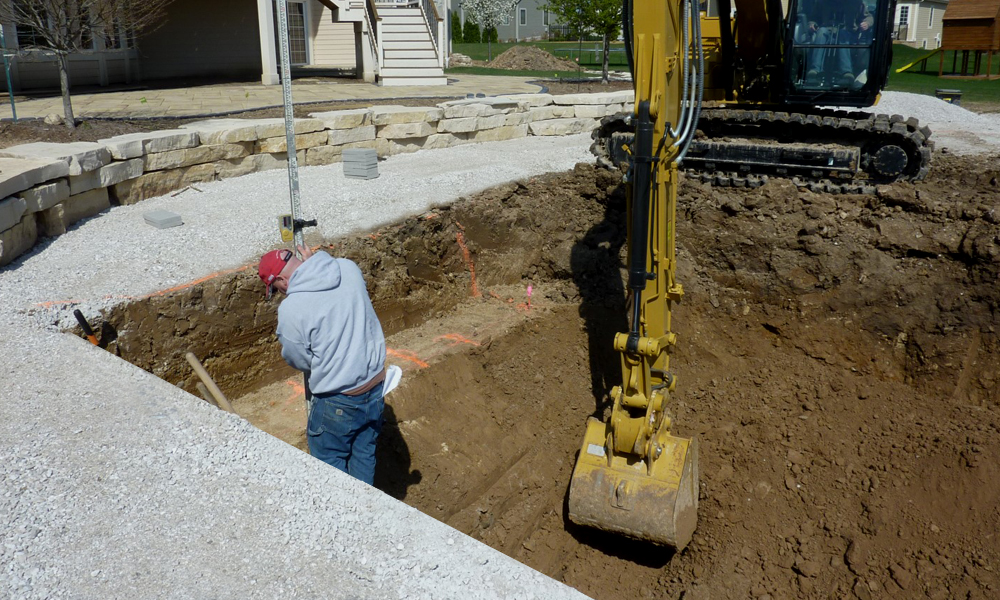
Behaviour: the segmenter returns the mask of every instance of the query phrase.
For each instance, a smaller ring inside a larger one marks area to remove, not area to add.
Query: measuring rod
[[[293,223],[300,219],[300,196],[297,157],[295,141],[294,120],[291,90],[291,78],[290,51],[288,29],[288,0],[277,0],[279,39],[281,67],[281,77],[283,96],[287,158],[292,219]],[[304,244],[303,235],[300,227],[293,227],[295,249]]]

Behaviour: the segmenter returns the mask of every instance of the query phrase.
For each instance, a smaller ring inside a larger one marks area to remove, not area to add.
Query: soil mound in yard
[[[388,493],[596,599],[1000,598],[1000,550],[994,538],[1000,524],[1000,346],[996,331],[1000,301],[1000,168],[995,157],[965,158],[939,155],[926,181],[880,187],[877,195],[817,195],[776,179],[759,189],[721,189],[685,180],[678,204],[678,278],[686,292],[673,317],[679,341],[671,366],[680,380],[671,405],[677,434],[700,437],[701,496],[698,527],[691,545],[679,554],[571,524],[565,515],[567,486],[588,415],[607,415],[607,390],[620,379],[619,359],[611,349],[612,334],[626,329],[623,275],[627,213],[619,175],[587,166],[498,188],[383,228],[338,241],[332,251],[359,262],[388,337],[389,359],[407,371],[402,386],[389,396],[375,484]],[[108,316],[122,325],[118,350],[124,357],[190,390],[195,387],[182,350],[195,349],[246,418],[290,443],[304,448],[301,378],[282,364],[274,334],[274,306],[262,304],[255,272],[251,269],[170,298],[153,298]]]
[[[550,53],[538,47],[522,45],[517,45],[500,54],[494,59],[487,63],[487,67],[509,70],[560,71],[574,70],[578,66],[575,62],[562,58],[557,57]]]

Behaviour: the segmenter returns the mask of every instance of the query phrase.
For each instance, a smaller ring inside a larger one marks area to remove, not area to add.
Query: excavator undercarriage
[[[759,187],[773,177],[783,177],[814,191],[832,193],[871,193],[875,185],[897,181],[917,181],[923,179],[929,169],[932,147],[929,128],[920,125],[916,119],[857,111],[823,110],[801,113],[761,108],[706,107],[701,112],[698,134],[681,165],[687,175],[716,186]],[[633,134],[624,115],[607,116],[594,134],[593,152],[604,167],[628,169],[628,155],[623,149],[629,145]]]

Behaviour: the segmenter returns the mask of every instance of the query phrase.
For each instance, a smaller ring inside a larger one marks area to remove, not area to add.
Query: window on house
[[[910,6],[899,6],[899,25],[908,25],[909,12]]]
[[[44,37],[42,31],[33,26],[26,23],[16,23],[16,29],[18,48],[42,47],[47,45]],[[32,10],[26,10],[29,8],[23,1],[14,2],[14,15],[20,17],[25,17],[25,21],[32,16],[33,12],[41,9],[37,7],[30,7]],[[46,13],[42,12],[43,19]]]
[[[922,49],[926,49],[927,47],[927,40],[923,38],[921,46]]]
[[[549,26],[549,13],[547,10],[543,11],[543,25],[545,26]]]
[[[527,12],[526,8],[519,8],[519,25],[523,26],[527,24]]]
[[[287,2],[288,16],[287,20],[290,61],[291,65],[303,65],[308,63],[305,6],[305,2]],[[280,39],[280,33],[278,29],[279,18],[277,12],[277,3],[274,7],[274,16],[276,47],[280,55],[280,47],[278,43]]]
[[[502,21],[502,25],[507,26],[510,24],[510,15],[506,13],[503,17]]]
[[[927,27],[933,27],[934,17],[934,7],[930,7],[929,14],[928,23]]]

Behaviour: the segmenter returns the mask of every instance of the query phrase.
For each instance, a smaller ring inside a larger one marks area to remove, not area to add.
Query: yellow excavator
[[[569,494],[569,516],[571,521],[682,549],[690,541],[697,521],[698,481],[697,440],[674,436],[667,403],[676,380],[669,370],[669,354],[677,338],[671,331],[671,306],[681,298],[684,290],[675,280],[675,218],[678,184],[678,165],[693,140],[700,107],[701,81],[698,66],[704,59],[698,31],[697,5],[691,1],[625,0],[625,37],[634,80],[635,110],[626,121],[634,136],[621,143],[628,158],[627,185],[629,331],[617,334],[613,345],[621,354],[623,383],[611,389],[612,413],[607,423],[591,417],[572,477]]]
[[[681,549],[689,543],[696,526],[699,491],[697,440],[674,435],[668,400],[676,382],[668,361],[677,336],[671,331],[671,309],[684,292],[675,279],[676,205],[680,164],[719,185],[758,186],[767,173],[802,179],[805,186],[829,192],[858,192],[872,182],[921,179],[928,171],[930,132],[912,119],[836,109],[874,105],[887,81],[891,59],[894,0],[715,0],[623,0],[623,37],[636,92],[633,113],[605,118],[595,134],[594,150],[600,164],[624,170],[628,199],[628,273],[629,331],[617,334],[613,345],[621,355],[622,384],[611,389],[612,413],[606,422],[590,419],[569,487],[569,516],[571,521]]]
[[[814,191],[837,193],[863,193],[872,191],[875,184],[922,179],[929,171],[932,148],[929,129],[913,118],[853,110],[876,105],[889,77],[896,0],[709,0],[691,22],[704,49],[703,69],[698,71],[706,102],[698,127],[698,137],[692,142],[682,166],[687,173],[718,186],[757,187],[772,177],[787,177]],[[633,132],[624,115],[606,118],[595,136],[594,152],[603,165],[627,168],[628,156],[622,152]]]

